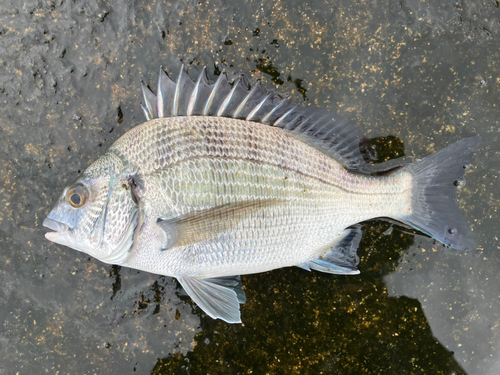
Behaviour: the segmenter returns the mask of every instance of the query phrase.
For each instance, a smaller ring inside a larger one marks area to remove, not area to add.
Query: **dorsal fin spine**
[[[141,80],[141,88],[143,93],[143,97],[145,102],[144,104],[149,116],[146,116],[151,119],[156,117],[156,113],[155,109],[152,105],[151,100],[156,97],[154,95],[145,84]]]
[[[157,94],[158,104],[158,117],[160,118],[164,117],[164,100],[161,88],[162,86],[162,74],[163,68],[164,67],[160,66],[160,73],[158,77],[158,90]]]
[[[150,116],[148,111],[142,103],[141,102],[141,107],[144,113],[146,118],[148,121],[152,119]]]
[[[163,117],[167,117],[172,115],[172,109],[173,95],[175,91],[176,84],[172,81],[165,71],[161,67],[158,87],[158,93],[157,104],[158,108],[161,108],[161,112],[163,113]]]
[[[208,99],[205,107],[203,113],[203,115],[207,115],[214,98],[216,92],[218,88],[222,81],[222,78],[224,73],[223,73],[221,74],[220,74]]]
[[[256,112],[258,111],[271,95],[272,93],[273,92],[269,92],[259,104],[250,112],[246,118],[247,121],[251,121]]]
[[[177,81],[176,86],[174,97],[173,106],[173,116],[177,116],[179,109],[179,98],[181,83],[183,77],[184,67],[182,64],[181,66]]]
[[[234,118],[237,118],[245,106],[249,98],[252,96],[259,86],[257,82],[251,89],[247,95],[242,101],[240,105],[238,106],[233,115]]]
[[[286,103],[286,100],[282,100],[279,104],[272,109],[265,117],[261,119],[261,122],[266,123],[270,116],[277,110]]]
[[[284,114],[278,119],[276,121],[274,124],[274,126],[279,126],[279,125],[284,118],[293,111],[296,107],[295,106],[293,107],[288,111]]]
[[[224,112],[227,107],[227,105],[233,96],[238,86],[241,81],[241,76],[233,85],[233,86],[230,92],[222,102],[217,112],[217,116],[222,116]]]
[[[203,67],[202,71],[198,77],[198,78],[195,84],[195,87],[189,101],[187,112],[187,114],[189,117],[192,113],[198,97],[198,94],[201,81],[204,74],[206,74],[206,69],[207,68]]]
[[[297,117],[296,115],[294,119],[293,116],[289,123],[286,124],[284,128],[285,129],[293,132],[297,132],[300,131],[300,128],[303,123],[300,123],[298,115]]]

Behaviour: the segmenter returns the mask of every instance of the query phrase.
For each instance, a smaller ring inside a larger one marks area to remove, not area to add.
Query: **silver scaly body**
[[[316,108],[299,108],[275,93],[266,91],[258,84],[251,87],[243,76],[231,85],[222,74],[214,85],[209,84],[203,72],[194,83],[182,69],[176,84],[161,70],[157,97],[143,86],[147,121],[126,133],[73,184],[66,189],[43,224],[55,231],[46,234],[48,239],[87,253],[102,261],[177,278],[196,303],[209,315],[232,323],[241,321],[239,306],[245,299],[238,276],[290,266],[336,274],[358,274],[356,250],[363,234],[358,223],[376,217],[389,217],[406,223],[457,249],[472,248],[467,226],[453,200],[454,182],[462,177],[479,142],[478,138],[465,139],[450,146],[416,164],[407,165],[383,176],[373,176],[374,167],[367,163],[368,153],[359,130],[339,116]]]
[[[208,277],[255,273],[287,266],[300,265],[325,254],[338,240],[345,228],[362,221],[379,216],[400,217],[404,209],[411,207],[411,175],[403,171],[384,177],[370,177],[349,173],[340,164],[319,151],[277,129],[262,124],[216,117],[178,117],[153,120],[136,127],[120,139],[110,150],[124,156],[136,173],[143,187],[138,189],[140,200],[144,202],[146,215],[140,243],[122,265],[172,276],[184,275]],[[150,251],[168,242],[164,232],[156,223],[157,218],[167,219],[228,204],[248,201],[277,201],[254,211],[248,209],[248,214],[227,231],[210,233],[205,241],[164,251]],[[155,146],[153,150],[149,145],[153,139]]]

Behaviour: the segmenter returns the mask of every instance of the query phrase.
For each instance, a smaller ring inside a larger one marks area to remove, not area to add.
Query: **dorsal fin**
[[[220,74],[215,84],[209,84],[204,67],[195,83],[191,80],[185,69],[181,67],[177,83],[173,82],[161,67],[158,83],[158,95],[153,94],[143,83],[142,88],[145,103],[142,107],[147,119],[177,116],[211,116],[226,117],[256,122],[280,128],[330,156],[348,168],[354,170],[364,170],[371,157],[362,133],[344,118],[325,109],[321,109],[314,106],[300,108],[273,90],[269,91],[262,87],[260,80],[251,85],[244,74],[230,84],[225,73]]]
[[[174,101],[174,97],[176,88],[176,84],[172,81],[160,66],[160,70],[158,82],[158,86],[157,105],[159,109],[158,112],[158,117],[169,117],[173,116],[173,108],[172,104]],[[143,88],[144,91],[144,85]]]

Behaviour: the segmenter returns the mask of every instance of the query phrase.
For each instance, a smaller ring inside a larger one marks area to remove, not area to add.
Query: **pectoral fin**
[[[309,271],[312,269],[322,272],[334,274],[353,275],[360,273],[357,267],[359,260],[357,254],[357,250],[363,233],[359,225],[354,228],[347,229],[343,232],[336,243],[332,245],[333,249],[326,252],[323,256],[297,266]]]
[[[168,242],[162,250],[166,250],[175,247],[186,246],[213,238],[220,233],[226,232],[257,211],[270,206],[283,202],[283,200],[270,199],[264,200],[247,201],[227,204],[191,213],[170,219],[158,219],[157,223],[167,234]]]
[[[245,302],[245,298],[238,275],[233,277],[210,278],[200,279],[193,277],[177,277],[177,278],[187,293],[200,308],[211,317],[215,319],[221,319],[229,323],[241,323],[239,304]]]

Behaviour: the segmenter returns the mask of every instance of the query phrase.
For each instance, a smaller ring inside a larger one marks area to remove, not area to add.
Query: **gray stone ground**
[[[0,3],[0,364],[0,374],[171,374],[241,373],[368,374],[389,373],[496,374],[500,372],[499,230],[500,108],[500,8],[497,0],[425,1],[418,0],[264,1],[123,1],[67,0],[25,1],[7,0]],[[77,252],[47,242],[41,223],[63,188],[130,128],[144,121],[140,108],[140,78],[154,89],[160,64],[175,76],[183,63],[194,77],[205,64],[212,79],[224,68],[232,76],[242,72],[261,79],[305,105],[315,104],[336,111],[358,124],[370,138],[382,137],[380,153],[398,154],[390,148],[404,142],[406,156],[422,157],[466,136],[479,135],[484,138],[459,194],[460,205],[474,232],[478,249],[467,254],[447,249],[429,238],[378,220],[365,225],[366,234],[360,249],[362,276],[338,277],[290,269],[243,277],[248,302],[242,309],[243,325],[233,326],[209,319],[193,305],[174,279],[106,265]]]

